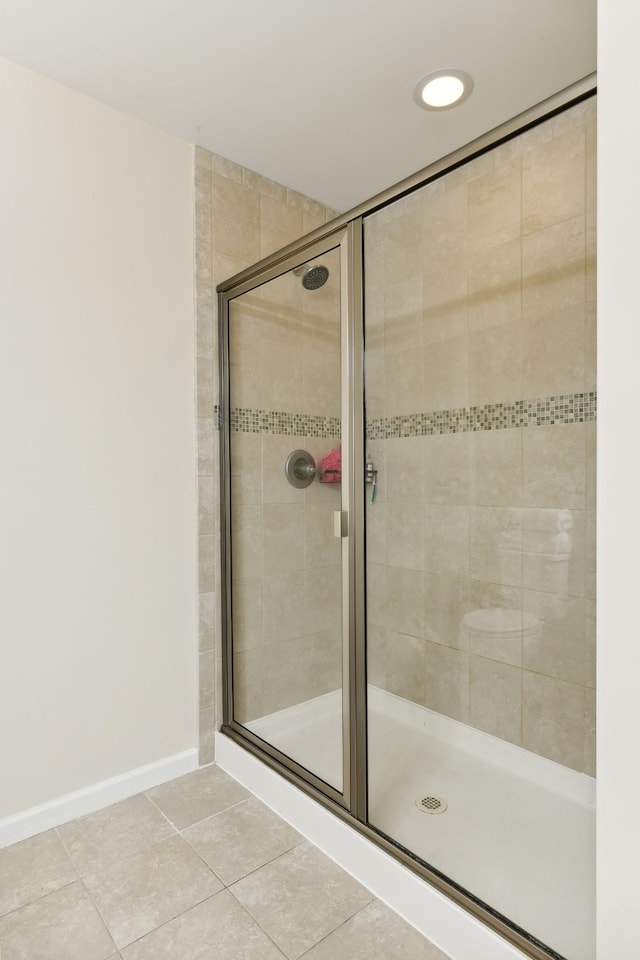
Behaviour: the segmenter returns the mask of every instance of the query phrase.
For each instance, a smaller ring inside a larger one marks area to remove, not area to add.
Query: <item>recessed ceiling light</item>
[[[414,99],[420,107],[430,110],[442,110],[458,105],[470,96],[473,88],[473,81],[470,75],[462,71],[456,70],[439,70],[422,78],[415,88],[413,93]]]

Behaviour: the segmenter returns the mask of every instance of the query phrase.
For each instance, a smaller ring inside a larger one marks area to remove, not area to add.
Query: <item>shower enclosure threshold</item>
[[[594,806],[595,782],[592,778],[370,685],[369,690],[369,823],[471,892],[570,960],[594,960],[594,932],[585,923],[585,917],[594,917]],[[304,765],[308,764],[328,783],[340,782],[342,758],[335,746],[341,742],[341,693],[336,691],[245,724],[249,729]],[[441,816],[425,816],[415,801],[428,795],[443,797],[448,807]]]

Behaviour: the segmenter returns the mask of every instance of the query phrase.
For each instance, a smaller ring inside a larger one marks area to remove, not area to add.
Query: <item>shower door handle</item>
[[[338,538],[345,538],[348,534],[348,530],[347,513],[343,511],[333,511],[333,528],[334,536]]]

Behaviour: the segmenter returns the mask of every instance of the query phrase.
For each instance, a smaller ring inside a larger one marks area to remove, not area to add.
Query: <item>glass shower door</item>
[[[347,552],[343,535],[348,508],[346,486],[342,482],[341,258],[340,236],[327,249],[327,240],[309,259],[244,291],[229,302],[229,493],[231,593],[229,597],[233,678],[233,722],[293,764],[293,768],[312,781],[317,778],[344,802],[347,722],[345,714],[344,632],[349,600],[343,588]]]
[[[367,452],[377,471],[377,498],[367,504],[367,588],[369,824],[568,960],[594,958],[594,505],[595,383],[594,188],[595,100],[584,102],[365,218],[365,389]]]

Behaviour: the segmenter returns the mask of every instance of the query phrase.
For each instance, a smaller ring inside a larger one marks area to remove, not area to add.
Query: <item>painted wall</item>
[[[197,670],[195,627],[195,538],[193,320],[192,151],[190,145],[6,61],[0,61],[0,406],[2,447],[0,477],[0,751],[2,767],[1,818],[197,746]]]
[[[640,10],[619,0],[599,4],[598,304],[599,308],[598,366],[599,394],[598,457],[598,705],[597,922],[598,960],[638,955],[637,872],[640,854],[637,799],[640,794],[640,766],[637,761],[640,731],[638,595],[640,524],[638,497],[640,470],[638,364],[640,337],[637,302],[639,198],[636,184],[640,165],[640,128],[636,100],[637,80],[635,64],[640,23]]]

